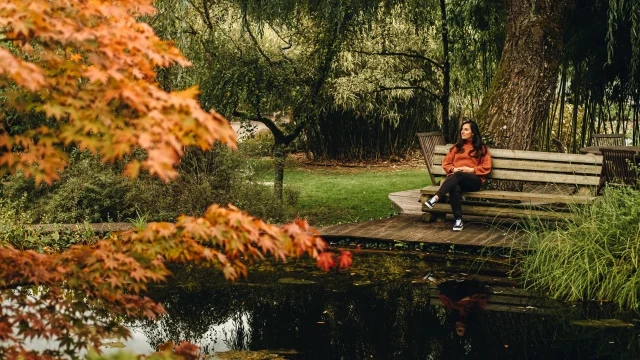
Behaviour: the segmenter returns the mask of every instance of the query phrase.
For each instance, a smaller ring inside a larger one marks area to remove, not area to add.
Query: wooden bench
[[[638,187],[640,181],[639,176],[638,168],[640,161],[640,152],[633,147],[600,147],[600,151],[603,157],[603,169],[602,173],[603,181],[610,185],[617,185]]]
[[[481,190],[476,192],[463,193],[463,215],[482,216],[485,221],[497,218],[520,218],[532,216],[542,219],[559,219],[568,216],[569,204],[586,204],[594,200],[600,181],[603,157],[591,154],[573,154],[497,149],[490,149],[493,165],[491,173],[486,176],[487,181],[497,180],[521,183],[528,191]],[[439,185],[444,179],[445,173],[442,167],[442,162],[452,145],[440,145],[435,147],[429,171],[431,175],[442,176]],[[451,208],[448,203],[441,201],[432,210],[422,204],[423,221],[431,221],[438,217],[442,217],[451,212]],[[440,185],[421,188],[420,202],[422,203],[435,194]]]

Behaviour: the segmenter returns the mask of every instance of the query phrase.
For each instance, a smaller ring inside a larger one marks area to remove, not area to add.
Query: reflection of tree
[[[377,358],[388,358],[398,354],[405,354],[409,358],[423,346],[422,339],[414,336],[419,326],[429,323],[432,316],[428,310],[428,288],[412,288],[408,281],[374,285],[353,286],[337,291],[326,291],[317,286],[279,285],[248,308],[253,315],[251,349],[280,348],[294,348],[305,354],[305,358],[316,359],[327,359],[331,358],[354,359],[369,358],[370,354]]]
[[[174,276],[165,286],[152,288],[147,295],[163,304],[167,314],[154,321],[144,321],[142,329],[150,341],[152,348],[168,341],[178,342],[182,340],[187,340],[200,345],[205,350],[210,347],[213,352],[213,344],[216,338],[205,338],[211,327],[223,323],[242,312],[243,301],[241,292],[233,290],[234,285],[225,280],[213,269],[189,269],[181,267],[172,267]]]
[[[626,357],[638,352],[638,332],[628,329],[597,329],[572,325],[572,320],[584,318],[581,309],[561,309],[562,315],[550,313],[535,313],[484,311],[469,318],[468,327],[464,337],[458,337],[454,330],[455,318],[443,307],[430,305],[430,295],[428,286],[411,283],[409,278],[398,278],[375,284],[345,282],[343,275],[323,275],[326,284],[307,282],[279,282],[283,276],[291,277],[291,273],[273,272],[251,273],[256,283],[239,282],[233,284],[211,277],[207,271],[174,271],[177,279],[166,287],[154,289],[149,295],[165,304],[168,314],[156,323],[145,323],[144,330],[152,344],[188,339],[201,346],[206,354],[212,352],[215,339],[208,338],[212,326],[224,323],[231,324],[225,333],[217,336],[231,349],[295,349],[306,359],[335,359],[392,358],[421,359],[533,357],[566,358],[589,358],[591,353],[609,357]],[[603,313],[600,308],[598,313],[588,315],[615,318],[620,314]],[[629,344],[629,349],[618,344]]]
[[[307,284],[284,284],[276,283],[268,288],[262,288],[250,295],[246,310],[251,314],[250,324],[252,331],[250,350],[279,348],[286,349],[302,348],[306,349],[312,347],[314,343],[320,340],[316,334],[324,307],[325,296],[321,288]]]
[[[243,318],[244,313],[238,312],[233,315],[232,319],[233,323],[231,327],[232,330],[229,334],[225,333],[223,341],[229,349],[242,350],[248,350],[251,339],[251,329],[249,326],[245,326],[245,322]]]

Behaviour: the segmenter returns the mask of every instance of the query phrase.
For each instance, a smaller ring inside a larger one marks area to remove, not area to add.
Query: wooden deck
[[[477,247],[509,248],[520,249],[524,248],[524,244],[517,233],[504,225],[495,225],[474,221],[471,217],[465,221],[465,226],[462,232],[452,232],[453,221],[427,223],[421,222],[420,218],[422,214],[420,201],[420,189],[416,189],[389,194],[392,206],[400,214],[395,217],[358,223],[329,226],[319,229],[322,236],[326,238],[350,238],[416,242],[445,245],[457,245]]]
[[[516,233],[500,226],[493,226],[480,223],[466,223],[463,232],[455,232],[451,230],[453,223],[449,221],[428,223],[421,222],[419,214],[401,214],[392,218],[376,220],[358,223],[329,226],[320,229],[321,235],[325,238],[351,238],[417,242],[432,244],[473,246],[478,247],[495,247],[521,249],[524,245]]]
[[[392,207],[400,214],[406,214],[419,215],[423,213],[421,209],[422,205],[419,200],[420,198],[420,189],[413,189],[415,190],[410,190],[393,193],[389,194],[388,196],[391,201]]]

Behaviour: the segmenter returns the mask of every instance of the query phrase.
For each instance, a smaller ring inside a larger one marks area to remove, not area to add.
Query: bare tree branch
[[[268,25],[272,30],[278,37],[281,40],[288,45],[286,47],[282,47],[281,50],[286,50],[291,48],[292,46],[291,40],[291,36],[289,37],[290,39],[288,40],[284,39],[284,38],[274,26],[269,23]]]
[[[241,119],[249,121],[256,121],[262,123],[271,131],[274,136],[275,140],[281,140],[285,137],[282,131],[278,127],[273,120],[263,116],[257,115],[251,115],[247,113],[236,110],[235,109],[232,115]]]
[[[251,31],[249,22],[247,18],[247,13],[245,12],[243,16],[243,20],[244,26],[255,46],[259,52],[269,64],[273,66],[275,64],[270,58],[262,49],[259,44],[257,40]]]
[[[301,132],[306,124],[306,121],[301,121],[301,122],[297,124],[296,128],[289,134],[285,137],[285,141],[284,142],[285,146],[288,146]]]

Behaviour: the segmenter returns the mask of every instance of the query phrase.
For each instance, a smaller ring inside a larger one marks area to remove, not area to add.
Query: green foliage
[[[99,355],[94,351],[90,351],[87,355],[85,359],[88,360],[136,360],[140,359],[140,355],[135,354],[127,351],[119,351],[109,354],[103,354]],[[162,353],[155,353],[151,355],[143,357],[148,360],[176,360],[183,359],[183,357],[173,354],[166,352]]]
[[[65,223],[131,221],[135,223],[151,221],[172,221],[182,214],[201,215],[213,203],[224,205],[231,203],[256,216],[278,222],[291,217],[297,196],[290,191],[283,205],[274,200],[270,186],[250,182],[253,172],[249,164],[225,146],[221,145],[208,152],[192,148],[187,150],[178,167],[180,176],[172,183],[165,183],[145,173],[135,180],[122,177],[119,164],[105,164],[85,152],[72,152],[70,165],[61,175],[61,180],[50,186],[44,184],[36,185],[34,181],[21,175],[7,177],[2,189],[2,199],[0,209],[4,223],[20,224],[37,223]]]
[[[1,226],[3,230],[0,234],[0,244],[8,244],[19,250],[33,250],[42,253],[53,253],[63,251],[67,249],[71,246],[80,244],[83,245],[93,244],[97,239],[92,229],[86,229],[81,227],[75,231],[67,228],[59,227],[51,231],[44,232],[34,228],[30,228],[23,225],[8,225],[3,223]]]
[[[269,132],[260,132],[251,137],[241,140],[238,145],[238,151],[241,155],[249,157],[258,157],[271,156],[273,151],[274,143],[274,139],[273,135]]]
[[[306,128],[307,149],[314,157],[345,160],[384,159],[393,156],[403,156],[415,143],[415,133],[438,129],[439,98],[442,93],[442,48],[438,42],[440,28],[436,20],[438,7],[429,1],[422,11],[429,14],[430,21],[418,24],[413,21],[411,4],[407,3],[386,7],[381,5],[375,17],[370,17],[365,31],[361,22],[356,21],[352,24],[352,30],[346,32],[346,40],[336,58],[332,76],[327,81],[329,103],[317,119]]]
[[[2,192],[5,204],[19,212],[29,214],[33,222],[50,223],[98,222],[102,221],[121,220],[133,214],[134,204],[123,200],[122,196],[130,186],[130,181],[120,175],[121,171],[116,167],[100,162],[98,158],[86,152],[72,151],[70,158],[70,165],[61,175],[61,180],[56,182],[51,187],[44,184],[36,185],[33,178],[26,178],[20,174],[10,177],[3,187]]]
[[[478,106],[483,93],[487,91],[500,59],[505,39],[505,31],[506,19],[505,2],[500,0],[450,0],[447,7],[452,45],[452,81],[454,85],[452,89],[458,101],[469,102],[464,106],[470,111],[469,115],[474,116],[475,107]]]
[[[378,117],[387,120],[377,126],[397,125],[400,120],[408,120],[397,104],[405,104],[414,99],[427,99],[432,102],[436,101],[437,94],[442,92],[441,85],[442,74],[435,63],[442,63],[442,50],[437,41],[440,29],[435,20],[419,25],[412,23],[409,5],[404,4],[386,8],[380,7],[377,15],[366,31],[358,30],[356,23],[353,30],[347,33],[348,40],[341,50],[335,64],[335,74],[328,82],[333,107],[345,112],[351,111],[361,116],[359,120],[365,122],[371,117]],[[438,6],[433,6],[428,8],[432,13],[432,17],[436,18]]]
[[[434,129],[437,125],[438,101],[420,88],[437,93],[437,79],[442,76],[425,60],[419,60],[415,57],[366,55],[358,52],[400,51],[438,59],[438,47],[434,40],[438,33],[436,25],[438,6],[434,1],[335,2],[322,0],[313,4],[285,1],[271,3],[248,1],[211,2],[198,0],[187,3],[175,0],[156,1],[160,11],[152,23],[157,31],[175,42],[195,65],[190,71],[178,70],[162,77],[162,81],[178,88],[197,81],[202,91],[201,100],[205,107],[213,107],[229,117],[241,114],[247,117],[265,116],[280,111],[287,114],[292,128],[301,123],[307,124],[309,131],[304,135],[315,138],[304,143],[304,149],[324,157],[337,158],[336,153],[351,159],[399,156],[415,143],[414,132]],[[342,141],[340,150],[326,151],[335,144],[324,141],[343,137],[336,135],[347,132],[340,122],[344,119],[355,136]],[[363,139],[350,147],[346,143],[356,138]],[[398,128],[399,119],[408,123]],[[393,89],[379,91],[383,86]],[[294,143],[290,147],[303,147]]]
[[[519,266],[526,286],[544,291],[551,296],[569,301],[588,300],[607,300],[613,302],[622,308],[638,310],[640,306],[640,239],[640,191],[626,188],[608,188],[592,205],[572,208],[574,217],[562,223],[557,227],[548,225],[532,220],[527,224],[526,233],[530,249]]]
[[[0,246],[7,244],[19,250],[33,250],[39,253],[48,253],[64,251],[71,246],[77,244],[93,244],[97,239],[92,229],[86,226],[80,225],[73,230],[67,227],[57,226],[46,231],[42,229],[27,225],[31,220],[27,217],[16,214],[16,207],[8,206],[6,199],[0,200]],[[25,207],[21,199],[17,207]]]

